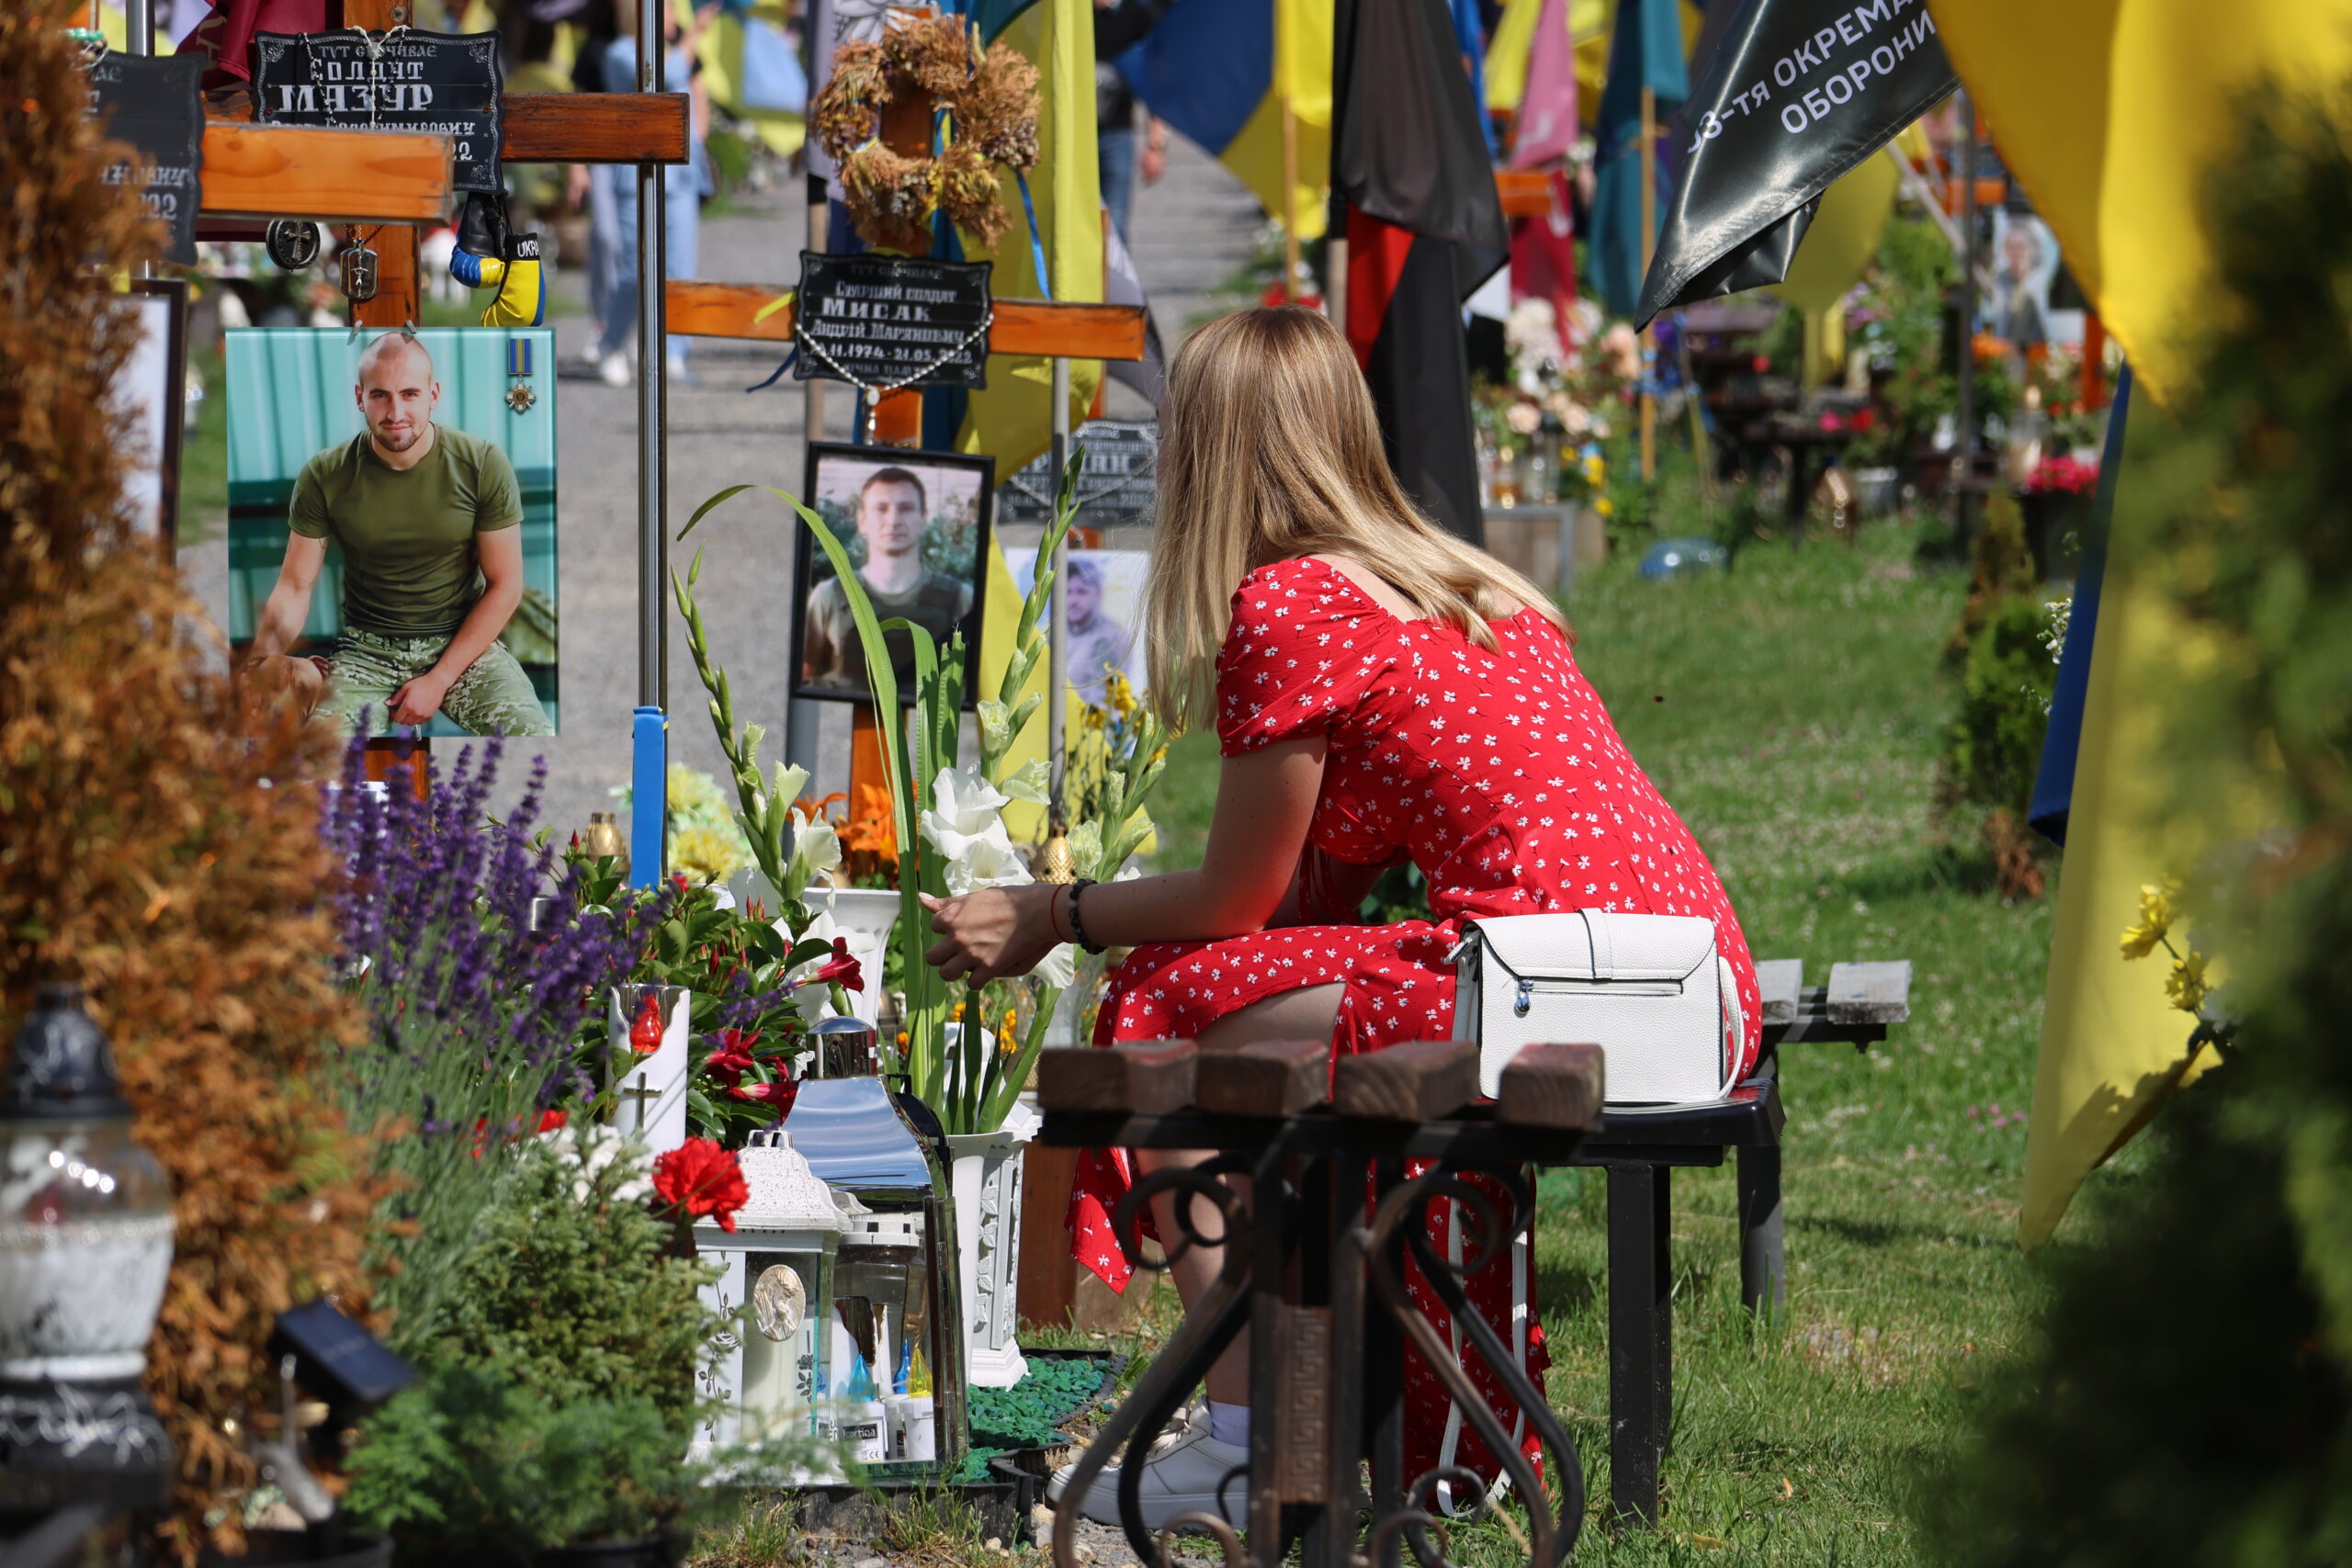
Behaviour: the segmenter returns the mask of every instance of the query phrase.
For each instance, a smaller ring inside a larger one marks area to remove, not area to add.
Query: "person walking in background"
[[[1129,236],[1129,218],[1139,161],[1143,184],[1155,184],[1164,172],[1168,129],[1157,117],[1145,116],[1147,130],[1140,160],[1137,152],[1137,100],[1114,62],[1116,57],[1142,39],[1164,17],[1175,0],[1094,0],[1099,172],[1102,202],[1123,241]]]
[[[709,119],[707,96],[693,61],[698,39],[720,9],[715,0],[694,10],[690,24],[681,24],[674,9],[668,12],[662,84],[663,90],[691,95],[690,163],[668,171],[664,190],[666,231],[665,276],[676,278],[696,276],[700,203],[711,186],[705,143]],[[599,203],[613,215],[605,227],[611,237],[609,283],[596,356],[602,379],[615,387],[629,385],[633,376],[628,353],[638,324],[637,171],[633,165],[599,164],[591,173],[592,215]],[[604,90],[616,93],[635,91],[639,61],[631,7],[616,6],[615,19],[620,30],[604,51]],[[692,384],[683,339],[667,344],[669,372],[673,379]],[[592,216],[592,233],[599,232],[599,220]]]

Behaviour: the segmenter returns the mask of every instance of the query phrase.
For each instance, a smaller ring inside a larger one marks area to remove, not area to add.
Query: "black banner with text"
[[[253,84],[258,118],[268,123],[345,129],[372,129],[446,134],[452,140],[452,188],[491,194],[503,189],[500,167],[502,74],[498,34],[447,35],[408,28],[379,36],[352,29],[317,34],[257,33],[254,38]]]
[[[198,86],[206,63],[199,54],[141,58],[109,50],[89,64],[90,112],[105,125],[107,135],[137,150],[145,164],[126,160],[108,166],[107,183],[136,187],[147,210],[166,224],[171,239],[164,259],[182,265],[195,263],[195,229],[199,206],[204,119]]]
[[[1733,19],[1681,113],[1691,137],[1682,177],[1674,192],[1635,314],[1639,327],[1665,310],[1784,279],[1822,193],[1959,85],[1923,0],[1749,0]]]

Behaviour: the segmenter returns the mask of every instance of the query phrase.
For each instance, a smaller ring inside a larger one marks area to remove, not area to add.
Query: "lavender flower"
[[[570,1044],[609,986],[633,967],[667,908],[666,894],[635,900],[618,909],[580,908],[576,869],[557,876],[557,856],[532,830],[539,813],[547,764],[537,759],[519,807],[502,823],[487,813],[505,746],[492,739],[444,771],[435,765],[423,800],[397,770],[389,795],[361,788],[364,743],[355,739],[322,829],[349,872],[332,897],[348,983],[365,1009],[366,1043],[343,1062],[343,1100],[353,1124],[379,1132],[382,1162],[403,1177],[380,1242],[388,1265],[381,1297],[400,1314],[399,1340],[429,1335],[435,1295],[520,1140],[536,1132],[540,1113],[573,1089]],[[538,933],[529,930],[532,902],[550,888],[571,917]]]

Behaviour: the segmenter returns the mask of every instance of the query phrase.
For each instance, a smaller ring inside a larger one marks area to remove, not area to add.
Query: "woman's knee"
[[[1343,983],[1335,982],[1281,992],[1225,1015],[1200,1034],[1201,1044],[1227,1047],[1275,1040],[1330,1039],[1345,988]]]

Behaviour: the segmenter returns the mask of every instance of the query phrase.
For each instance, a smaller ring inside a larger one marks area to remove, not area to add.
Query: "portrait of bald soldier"
[[[435,421],[440,390],[431,356],[421,344],[396,332],[375,338],[359,356],[354,394],[366,429],[308,460],[293,484],[286,552],[274,587],[256,620],[245,669],[250,688],[276,693],[351,728],[366,708],[373,729],[424,725],[439,713],[468,734],[551,735],[555,732],[523,667],[498,639],[524,597],[523,510],[514,468],[496,445]],[[342,553],[342,629],[331,659],[293,659],[287,652],[301,633],[331,540]]]
[[[922,558],[922,536],[930,519],[928,491],[920,475],[905,468],[887,467],[875,470],[858,490],[855,522],[866,556],[856,575],[870,599],[877,623],[899,616],[928,631],[944,652],[948,638],[975,606],[972,584],[925,568]],[[839,579],[828,578],[810,590],[806,605],[802,670],[803,683],[864,695],[871,693],[864,652],[846,594]],[[902,631],[885,634],[900,693],[911,696],[915,676],[912,639]]]

